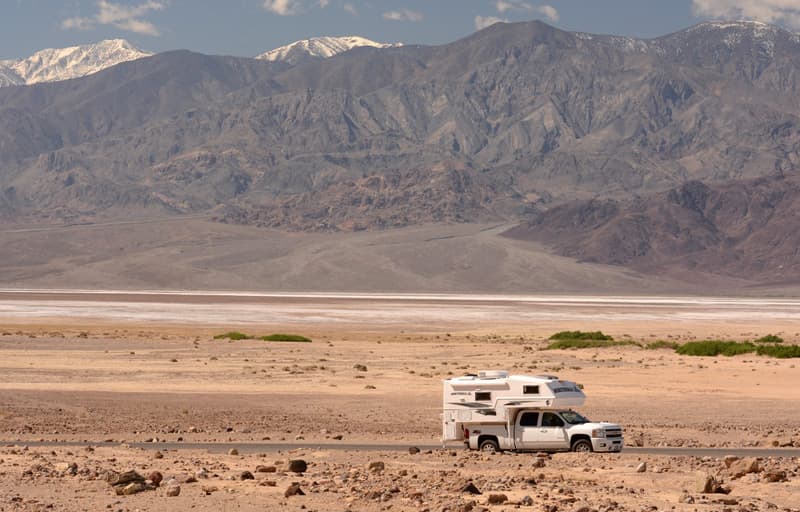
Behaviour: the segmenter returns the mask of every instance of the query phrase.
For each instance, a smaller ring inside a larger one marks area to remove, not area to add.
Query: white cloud
[[[735,20],[750,19],[770,23],[784,23],[794,28],[800,28],[800,1],[796,0],[692,0],[692,10],[695,16],[699,16]]]
[[[474,21],[476,30],[481,30],[495,24],[499,22],[508,22],[508,19],[492,16],[476,16]]]
[[[330,0],[318,0],[318,5],[322,8],[324,8],[328,6],[330,2]]]
[[[123,30],[145,35],[158,36],[159,32],[156,26],[141,18],[150,12],[163,10],[166,6],[166,1],[148,0],[143,3],[133,6],[117,4],[107,0],[97,0],[98,12],[92,17],[75,17],[62,20],[62,28],[66,29],[89,30],[98,25],[110,25]]]
[[[350,14],[354,16],[358,16],[358,12],[355,6],[351,3],[346,3],[343,5],[343,9]]]
[[[558,22],[560,18],[558,11],[552,6],[547,4],[541,5],[536,5],[520,0],[496,0],[494,3],[495,7],[500,14],[504,13],[508,11],[519,11],[535,13],[543,17],[552,22]]]
[[[297,14],[300,10],[300,5],[298,0],[264,0],[263,4],[263,8],[268,11],[278,15],[285,16]],[[321,1],[319,5],[322,5]]]
[[[385,12],[382,15],[384,19],[395,21],[404,21],[419,22],[423,20],[424,18],[423,14],[418,12],[407,9],[402,9],[398,10]]]

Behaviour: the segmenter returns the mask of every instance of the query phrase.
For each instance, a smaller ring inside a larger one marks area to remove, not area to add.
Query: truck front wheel
[[[574,452],[592,452],[593,448],[591,442],[586,439],[578,439],[572,443],[571,450]]]
[[[480,451],[490,453],[495,453],[500,451],[498,443],[495,439],[491,438],[487,438],[480,441],[479,448]]]

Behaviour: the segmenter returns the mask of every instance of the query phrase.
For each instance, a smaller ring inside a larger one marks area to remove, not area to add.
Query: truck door
[[[533,411],[524,411],[519,414],[515,429],[515,448],[522,450],[532,450],[541,448],[541,441],[539,438],[539,412]]]
[[[541,423],[538,430],[539,434],[539,438],[543,444],[542,448],[555,449],[569,449],[569,442],[565,428],[565,422],[557,414],[550,412],[544,412],[541,416]]]

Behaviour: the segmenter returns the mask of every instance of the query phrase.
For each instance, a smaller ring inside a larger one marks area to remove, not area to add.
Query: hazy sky
[[[778,24],[794,30],[800,29],[800,0],[544,0],[334,0],[0,0],[0,59],[26,56],[42,48],[64,47],[111,38],[125,38],[144,50],[155,51],[184,48],[204,53],[249,56],[301,39],[318,35],[359,35],[380,41],[429,44],[441,44],[461,38],[496,20],[519,21],[539,19],[563,29],[643,37],[660,36],[708,19],[754,19]]]

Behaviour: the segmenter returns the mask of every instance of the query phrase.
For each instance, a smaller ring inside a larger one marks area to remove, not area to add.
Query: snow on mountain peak
[[[152,55],[136,48],[126,41],[121,39],[104,40],[97,43],[57,49],[46,49],[39,51],[24,59],[0,62],[0,86],[9,85],[32,84],[65,80],[89,75],[123,62],[134,60]]]
[[[293,65],[308,59],[321,58],[328,58],[357,47],[365,47],[384,48],[402,46],[402,43],[382,43],[358,36],[351,36],[333,37],[323,36],[297,41],[288,45],[266,52],[256,57],[261,60],[286,62]]]

